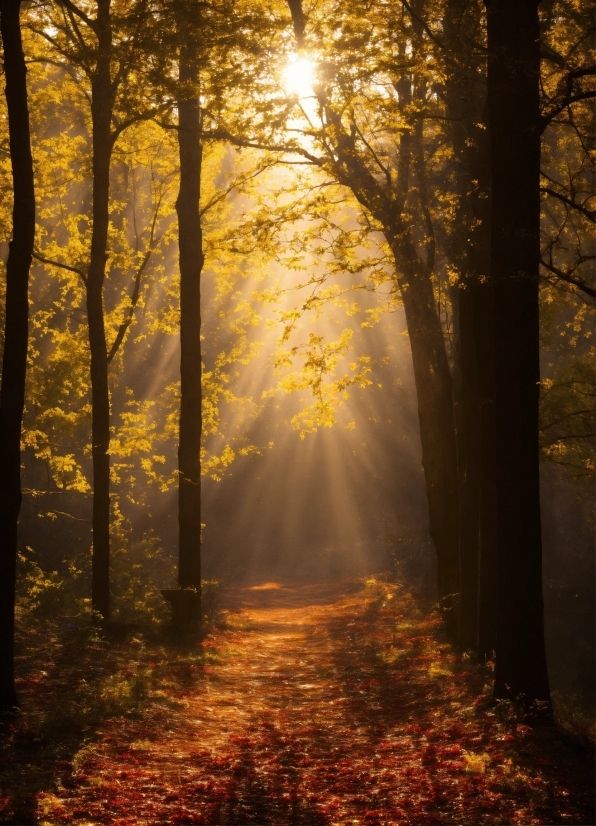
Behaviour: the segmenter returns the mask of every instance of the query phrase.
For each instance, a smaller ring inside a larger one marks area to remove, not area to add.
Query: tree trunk
[[[14,198],[13,213],[13,231],[6,268],[6,299],[5,336],[0,393],[0,709],[9,710],[18,705],[14,681],[14,621],[17,545],[17,526],[22,496],[20,474],[20,446],[25,387],[28,334],[28,280],[35,234],[35,204],[33,166],[31,154],[25,59],[22,46],[19,14],[21,0],[0,0],[0,25],[4,54],[5,91],[8,111],[9,143],[12,169]]]
[[[459,646],[462,651],[472,651],[476,654],[478,637],[478,602],[480,478],[480,422],[477,372],[478,368],[474,332],[474,310],[471,279],[468,275],[457,292],[460,335],[460,361],[462,381],[462,436],[460,442],[460,462],[462,478],[460,509],[460,555],[461,587],[459,633]]]
[[[110,75],[112,39],[110,16],[110,0],[98,0],[97,32],[98,42],[98,54],[96,70],[92,79],[93,205],[92,210],[93,222],[90,261],[86,286],[91,368],[93,492],[92,529],[93,533],[92,578],[92,604],[95,611],[99,612],[105,621],[109,620],[110,599],[109,588],[110,546],[110,480],[109,473],[110,413],[107,348],[104,322],[103,289],[106,271],[109,218],[109,180],[112,149],[111,121],[113,100]]]
[[[400,138],[395,197],[392,204],[379,211],[377,216],[385,227],[385,235],[394,255],[397,278],[403,300],[412,354],[416,390],[424,475],[429,514],[429,530],[437,555],[439,596],[443,601],[450,635],[454,638],[456,633],[460,581],[459,558],[459,504],[457,444],[453,387],[440,319],[436,309],[431,275],[434,267],[434,239],[429,210],[422,129],[422,122],[418,121],[412,128],[403,131]],[[417,174],[418,194],[427,225],[428,239],[426,265],[419,256],[412,235],[411,228],[403,217],[410,184],[412,155]],[[424,94],[409,74],[404,74],[396,84],[402,111],[406,113],[411,101],[413,85],[417,97]],[[406,43],[401,47],[406,54]]]
[[[432,284],[418,256],[409,234],[402,231],[398,235],[387,233],[394,255],[404,306],[412,353],[417,398],[424,473],[429,512],[430,534],[436,549],[438,565],[438,586],[440,599],[450,598],[445,605],[451,610],[460,590],[459,575],[459,525],[457,452],[452,385],[442,328],[435,308]]]
[[[496,645],[497,589],[497,516],[495,466],[495,352],[494,329],[494,292],[490,272],[491,231],[490,226],[491,198],[489,130],[482,128],[482,120],[475,119],[468,126],[467,148],[471,178],[476,182],[472,189],[471,203],[473,226],[470,231],[470,250],[471,294],[477,371],[476,375],[479,413],[480,442],[478,446],[479,460],[479,514],[478,630],[477,647],[478,658],[482,661],[493,657]]]
[[[488,104],[491,141],[492,187],[491,233],[491,273],[495,294],[495,339],[496,343],[495,390],[496,471],[498,542],[498,598],[495,697],[522,701],[527,707],[535,700],[550,701],[543,628],[542,567],[538,458],[539,332],[538,277],[540,213],[539,192],[540,147],[539,118],[539,72],[540,68],[538,0],[486,0],[488,47]]]
[[[486,92],[478,77],[478,69],[485,69],[485,60],[472,45],[476,42],[480,26],[480,8],[470,5],[464,0],[449,0],[445,7],[444,32],[450,47],[449,61],[445,65],[445,89],[450,136],[456,159],[454,182],[460,205],[454,228],[450,256],[460,274],[460,286],[453,291],[454,314],[458,315],[460,335],[456,354],[461,378],[462,415],[458,437],[461,494],[460,549],[462,585],[459,636],[460,649],[474,651],[482,661],[491,655],[495,645],[494,633],[496,614],[496,512],[494,466],[494,343],[492,333],[492,286],[489,278],[490,262],[490,165],[488,132],[486,121]]]
[[[445,87],[449,136],[454,152],[453,185],[459,200],[449,247],[449,257],[459,275],[459,281],[451,290],[454,324],[457,334],[454,351],[454,378],[458,379],[460,409],[457,424],[460,518],[460,572],[461,580],[458,643],[460,650],[476,652],[478,629],[478,582],[480,483],[480,416],[478,386],[478,363],[474,333],[474,293],[476,281],[473,265],[473,248],[471,230],[474,224],[469,192],[473,189],[467,155],[466,123],[476,108],[477,88],[470,81],[474,58],[465,47],[468,39],[462,36],[462,27],[469,23],[465,18],[465,4],[460,0],[450,0],[446,6],[443,24],[446,38],[453,52],[458,55],[457,65],[447,65]]]
[[[199,205],[201,178],[202,149],[200,139],[201,120],[198,96],[198,75],[191,48],[187,45],[181,48],[179,76],[182,89],[181,98],[178,102],[179,122],[178,135],[180,159],[180,188],[176,204],[179,225],[181,385],[179,447],[178,451],[179,471],[179,585],[196,589],[200,600],[201,574],[200,558],[201,544],[201,490],[200,453],[202,425],[200,279],[204,261]],[[200,617],[200,601],[197,616]]]

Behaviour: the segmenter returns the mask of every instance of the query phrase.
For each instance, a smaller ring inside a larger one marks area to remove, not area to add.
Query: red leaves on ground
[[[227,631],[217,632],[186,660],[172,653],[166,661],[146,652],[150,687],[140,710],[105,721],[95,735],[75,756],[69,773],[54,765],[63,786],[37,793],[37,821],[57,826],[64,824],[237,824],[413,824],[470,824],[593,823],[589,788],[574,776],[579,763],[558,741],[551,730],[530,727],[509,716],[482,710],[487,675],[482,669],[462,669],[440,637],[440,620],[421,613],[410,595],[402,595],[398,586],[371,581],[363,591],[350,597],[325,598],[315,590],[282,588],[274,600],[268,592],[264,608],[258,588],[239,595],[246,602],[240,616],[231,615]],[[123,664],[118,677],[134,680],[140,654],[135,663]],[[8,813],[12,803],[7,795],[0,802]]]

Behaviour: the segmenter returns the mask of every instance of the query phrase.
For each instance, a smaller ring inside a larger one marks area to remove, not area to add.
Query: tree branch
[[[574,103],[584,100],[596,97],[596,90],[589,90],[584,92],[564,98],[555,108],[548,113],[541,116],[540,119],[541,126],[540,133],[542,133],[553,119],[565,109]]]
[[[85,285],[87,284],[87,276],[83,271],[79,269],[54,260],[48,259],[42,256],[38,253],[34,251],[32,254],[33,258],[43,263],[75,273],[80,277]]]
[[[592,222],[596,223],[596,211],[587,209],[582,205],[568,198],[564,195],[548,187],[540,187],[540,190],[560,200],[574,209],[580,212]]]
[[[132,321],[134,312],[140,293],[140,288],[142,275],[155,248],[151,247],[147,251],[135,276],[133,291],[131,297],[131,302],[124,320],[120,325],[115,339],[111,347],[107,357],[108,364],[110,364],[117,352]]]
[[[553,265],[541,259],[540,262],[545,268],[562,280],[575,286],[593,299],[596,299],[596,290],[589,286],[579,279],[575,278],[570,274],[564,272]]]
[[[90,18],[70,0],[57,0],[58,4],[63,6],[71,12],[72,14],[77,16],[86,23],[86,25],[94,31],[96,26],[96,22]]]

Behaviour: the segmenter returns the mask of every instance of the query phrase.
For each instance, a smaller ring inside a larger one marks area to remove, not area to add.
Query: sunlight
[[[314,81],[315,64],[307,58],[301,57],[297,55],[293,55],[287,65],[283,72],[283,86],[288,95],[297,95],[300,99],[312,96],[313,92],[312,85]]]

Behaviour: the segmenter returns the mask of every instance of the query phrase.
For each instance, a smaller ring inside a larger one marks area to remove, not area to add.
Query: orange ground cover
[[[150,690],[139,713],[106,719],[70,759],[55,767],[56,788],[37,790],[31,811],[39,824],[111,824],[118,826],[177,824],[322,824],[471,824],[594,824],[589,766],[585,756],[577,756],[554,727],[521,720],[508,708],[486,709],[489,671],[459,664],[441,634],[440,619],[398,585],[378,580],[332,586],[311,586],[267,582],[229,592],[226,627],[213,633],[195,653],[145,661],[151,672]]]

